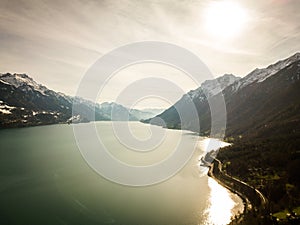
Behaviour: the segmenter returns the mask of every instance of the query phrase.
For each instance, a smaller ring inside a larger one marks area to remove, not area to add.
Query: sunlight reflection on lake
[[[243,206],[242,201],[237,195],[233,194],[228,190],[220,185],[218,182],[211,178],[209,178],[208,181],[208,185],[211,191],[210,194],[210,204],[207,209],[206,213],[208,214],[207,225],[225,225],[229,223],[231,219],[232,215],[236,214],[238,212],[242,212],[243,210]]]
[[[13,221],[9,224],[41,224],[45,225],[60,224],[101,224],[144,225],[180,225],[184,224],[197,225],[216,225],[227,224],[232,216],[244,208],[240,198],[228,191],[207,175],[208,167],[200,167],[199,156],[205,154],[206,149],[204,144],[208,144],[208,138],[196,136],[190,133],[166,129],[162,144],[152,151],[146,152],[132,151],[115,137],[111,122],[97,122],[95,125],[103,143],[108,146],[111,154],[123,162],[139,166],[148,165],[164,159],[170,155],[180,139],[185,143],[183,150],[193,143],[199,142],[192,157],[181,170],[168,180],[154,185],[139,187],[133,187],[121,185],[111,182],[100,176],[91,169],[78,151],[72,127],[64,124],[48,126],[43,126],[20,129],[12,129],[0,130],[0,192],[0,205],[1,221]],[[149,125],[136,122],[130,122],[130,129],[137,137],[142,139],[149,136]],[[215,148],[217,141],[209,143],[209,147]],[[162,127],[152,127],[152,131],[158,132]],[[122,121],[114,125],[122,125]]]

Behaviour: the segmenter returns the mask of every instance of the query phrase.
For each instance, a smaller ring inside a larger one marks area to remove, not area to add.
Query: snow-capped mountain
[[[219,77],[215,79],[207,80],[202,83],[200,87],[194,90],[189,91],[188,93],[189,97],[193,99],[197,98],[201,98],[202,99],[206,97],[211,97],[219,93],[232,84],[242,78],[235,76],[232,74],[226,74],[224,75]]]
[[[16,74],[7,73],[3,74],[0,74],[0,128],[9,127],[18,127],[49,124],[60,123],[72,123],[89,122],[89,120],[103,121],[112,120],[139,120],[155,116],[144,111],[133,109],[129,110],[121,105],[114,103],[106,103],[100,104],[78,97],[73,97],[51,90],[44,86],[35,82],[32,78],[25,74]],[[75,103],[76,107],[72,108]],[[114,115],[112,118],[112,111]]]
[[[55,92],[50,90],[43,86],[38,84],[32,79],[25,74],[13,74],[8,73],[4,74],[0,74],[0,98],[1,104],[0,119],[1,117],[0,127],[7,127],[24,126],[57,123],[64,121],[71,116],[71,110],[72,106],[70,101],[61,96]]]
[[[39,84],[38,84],[31,78],[28,75],[24,74],[13,74],[7,73],[1,75],[1,82],[4,83],[14,86],[15,88],[19,88],[24,91],[28,91],[33,90],[37,91],[44,95],[48,95],[45,93],[51,91],[44,86]]]
[[[178,101],[172,106],[160,114],[155,117],[162,118],[168,128],[179,128],[190,129],[199,132],[193,129],[198,129],[199,125],[196,124],[199,122],[194,121],[195,117],[185,120],[184,124],[180,121],[180,117],[178,113],[178,110],[186,116],[188,116],[191,112],[190,108],[193,104],[196,106],[199,116],[200,121],[206,118],[202,118],[202,114],[207,111],[208,102],[208,98],[211,98],[217,94],[221,94],[224,89],[240,79],[240,77],[237,77],[231,74],[227,74],[212,80],[208,80],[203,82],[199,88],[190,91],[186,94]],[[151,124],[152,123],[158,123],[162,120],[152,120]],[[147,123],[151,121],[151,119],[143,121]],[[161,125],[160,123],[155,125]]]
[[[262,82],[277,73],[281,70],[287,67],[293,63],[300,60],[300,53],[296,53],[290,57],[286,58],[268,66],[268,67],[260,69],[257,68],[241,79],[233,85],[232,86],[232,91],[237,91],[250,84],[258,82]]]
[[[204,93],[207,93],[207,97],[215,98],[222,94],[226,105],[227,117],[226,136],[252,135],[260,136],[267,135],[271,132],[275,133],[290,132],[286,129],[292,129],[293,132],[300,128],[300,103],[299,99],[300,93],[300,53],[297,53],[286,59],[282,60],[263,69],[256,69],[243,78],[227,78],[226,75],[219,79],[224,80],[230,79],[224,85],[220,84],[221,88],[215,89],[214,82],[206,81],[197,89],[189,92],[171,107],[156,117],[162,118],[168,128],[182,128],[197,131],[194,125],[195,122],[192,117],[189,122],[182,125],[177,110],[180,106],[181,112],[189,113],[191,104],[196,107],[200,124],[200,132],[205,135],[209,135],[211,122],[211,113],[209,103]],[[144,122],[158,121],[162,121],[150,119]],[[222,88],[222,93],[218,92]]]
[[[86,115],[93,112],[95,104],[89,101],[76,97],[72,97],[53,91],[42,85],[37,83],[26,74],[15,74],[7,73],[5,74],[0,74],[0,127],[17,127],[48,124],[59,123],[64,123],[72,117],[72,104],[75,103],[80,106],[80,118],[79,122],[87,122]],[[108,120],[97,108],[95,111],[95,120]]]

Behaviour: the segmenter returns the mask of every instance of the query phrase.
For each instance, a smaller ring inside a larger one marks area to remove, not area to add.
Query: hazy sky
[[[300,50],[300,0],[235,0],[230,1],[190,0],[173,1],[169,0],[74,0],[70,1],[56,0],[0,0],[0,73],[9,72],[27,73],[37,81],[52,89],[74,95],[81,78],[89,67],[102,55],[119,46],[137,41],[150,40],[164,41],[176,44],[186,48],[198,55],[210,69],[215,76],[219,76],[225,73],[232,73],[240,76],[244,76],[257,67],[262,67],[286,57]],[[101,101],[113,101],[117,93],[113,91],[122,89],[137,77],[141,78],[154,75],[170,79],[185,91],[196,88],[198,84],[194,83],[182,73],[166,66],[146,65],[133,67],[120,72],[125,74],[122,79],[115,78],[108,86],[107,91],[102,96]],[[226,2],[232,4],[231,10],[215,4]],[[174,99],[178,98],[181,94],[173,93]],[[218,7],[224,9],[225,13],[218,11]],[[238,17],[231,18],[232,13]]]

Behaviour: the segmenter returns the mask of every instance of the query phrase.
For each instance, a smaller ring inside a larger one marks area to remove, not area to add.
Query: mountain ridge
[[[265,68],[259,69],[255,69],[246,76],[233,82],[225,87],[220,93],[207,97],[219,97],[223,95],[225,101],[227,113],[227,119],[226,136],[236,136],[248,134],[255,130],[252,127],[259,128],[260,132],[256,131],[256,135],[267,130],[263,127],[271,127],[271,124],[276,124],[270,120],[275,114],[279,117],[283,117],[283,112],[294,112],[294,115],[289,115],[295,118],[299,104],[295,96],[299,95],[297,90],[299,83],[300,75],[300,53],[296,53],[290,57],[279,61]],[[200,86],[199,88],[191,91],[186,94],[176,103],[164,112],[157,116],[165,121],[167,127],[180,129],[181,127],[179,116],[175,108],[179,105],[185,106],[186,95],[192,96],[194,104],[197,109],[200,122],[200,133],[203,135],[210,135],[211,113],[209,104]],[[279,102],[282,108],[280,116],[276,110]],[[192,126],[184,128],[195,131]],[[151,119],[144,121],[151,124]],[[271,96],[277,96],[277,100]],[[291,110],[289,109],[293,107],[297,109]],[[277,94],[276,90],[281,90]],[[292,86],[294,82],[296,87]]]
[[[208,120],[210,120],[210,112],[208,108],[209,104],[209,99],[213,98],[219,94],[222,94],[222,91],[227,87],[231,85],[242,78],[238,77],[231,74],[224,74],[224,75],[211,80],[204,81],[199,88],[192,90],[185,94],[172,106],[160,114],[153,118],[142,121],[156,125],[162,125],[157,121],[162,121],[153,119],[159,117],[164,121],[167,128],[184,129],[191,130],[195,132],[199,132],[203,131],[203,126],[207,130],[209,127]],[[177,111],[178,110],[185,115],[189,113],[191,105],[193,105],[197,108],[198,118],[190,118],[190,121],[185,121],[185,124],[181,124],[180,117]],[[202,133],[203,135],[207,135],[206,131]],[[199,131],[200,124],[202,130]]]
[[[111,107],[105,109],[105,103],[101,104],[95,103],[76,96],[74,97],[48,89],[46,86],[39,84],[26,74],[8,73],[0,74],[0,128],[21,127],[62,123],[72,123],[89,122],[90,115],[94,114],[94,120],[98,121],[119,120],[135,120],[135,121],[155,116],[151,112],[134,109],[130,110],[116,103],[112,103]],[[117,112],[114,118],[111,117],[111,111]],[[72,112],[73,104],[76,104],[75,111]]]
[[[277,72],[293,63],[293,62],[298,61],[300,60],[300,52],[298,52],[287,58],[280,60],[264,68],[257,68],[252,71],[249,73],[238,82],[232,84],[232,88],[234,91],[238,91],[239,89],[244,87],[248,85],[249,84],[256,82],[262,82],[272,76],[276,74]]]

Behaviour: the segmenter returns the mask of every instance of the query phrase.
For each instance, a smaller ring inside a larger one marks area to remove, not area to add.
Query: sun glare
[[[204,20],[205,30],[211,35],[219,39],[224,39],[233,37],[239,34],[245,25],[247,18],[246,10],[239,5],[238,3],[230,1],[217,1],[210,4],[206,9],[204,13]]]

